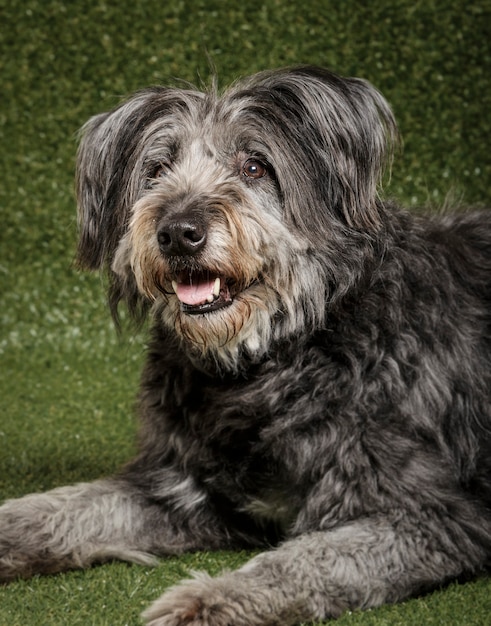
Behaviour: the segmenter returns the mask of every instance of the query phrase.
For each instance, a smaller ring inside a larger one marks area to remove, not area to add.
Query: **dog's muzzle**
[[[203,314],[220,309],[231,304],[233,300],[225,277],[216,274],[198,266],[196,257],[203,251],[207,241],[207,224],[200,216],[189,213],[165,218],[160,222],[157,233],[157,238],[160,251],[175,270],[175,278],[172,282],[173,289],[181,304],[181,310],[188,314]]]

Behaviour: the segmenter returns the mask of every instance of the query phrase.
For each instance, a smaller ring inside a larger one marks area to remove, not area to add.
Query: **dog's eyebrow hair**
[[[178,156],[182,148],[182,142],[172,134],[167,137],[161,138],[163,137],[157,135],[157,141],[153,141],[149,140],[149,144],[146,149],[144,159],[144,163],[150,162],[152,163],[157,162],[162,158],[173,160]]]
[[[255,153],[265,155],[268,153],[268,149],[264,139],[257,133],[252,133],[249,129],[247,133],[238,133],[238,134],[234,141],[234,146],[237,151],[242,151],[250,154]]]

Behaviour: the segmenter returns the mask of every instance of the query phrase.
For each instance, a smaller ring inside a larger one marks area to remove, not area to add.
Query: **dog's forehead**
[[[186,94],[182,94],[182,100],[177,99],[172,107],[165,108],[142,128],[141,140],[148,154],[162,150],[171,152],[175,155],[185,153],[201,158],[214,158],[240,151],[244,151],[260,137],[254,128],[254,124],[248,123],[242,116],[243,107],[240,101],[224,97],[220,98],[202,94],[202,98],[196,97],[188,98]]]

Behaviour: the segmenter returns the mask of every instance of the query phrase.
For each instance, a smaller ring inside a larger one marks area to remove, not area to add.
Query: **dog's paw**
[[[227,588],[226,579],[214,579],[203,573],[195,574],[195,579],[186,581],[168,590],[144,612],[143,617],[147,626],[227,626],[231,624],[238,626],[252,623],[246,619],[243,605],[240,601],[237,594]]]
[[[280,606],[277,595],[273,589],[267,585],[255,585],[253,578],[240,576],[236,571],[214,579],[204,573],[195,574],[195,579],[186,581],[168,590],[144,612],[143,617],[147,626],[262,626],[286,626],[294,622],[290,619],[296,615],[296,611],[289,612],[288,616],[284,614],[285,607]]]

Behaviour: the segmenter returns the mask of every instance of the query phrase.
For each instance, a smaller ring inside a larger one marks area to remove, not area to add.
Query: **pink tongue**
[[[204,304],[209,301],[210,297],[213,298],[213,292],[215,280],[197,280],[190,283],[185,283],[177,282],[177,297],[182,303],[193,306]]]

